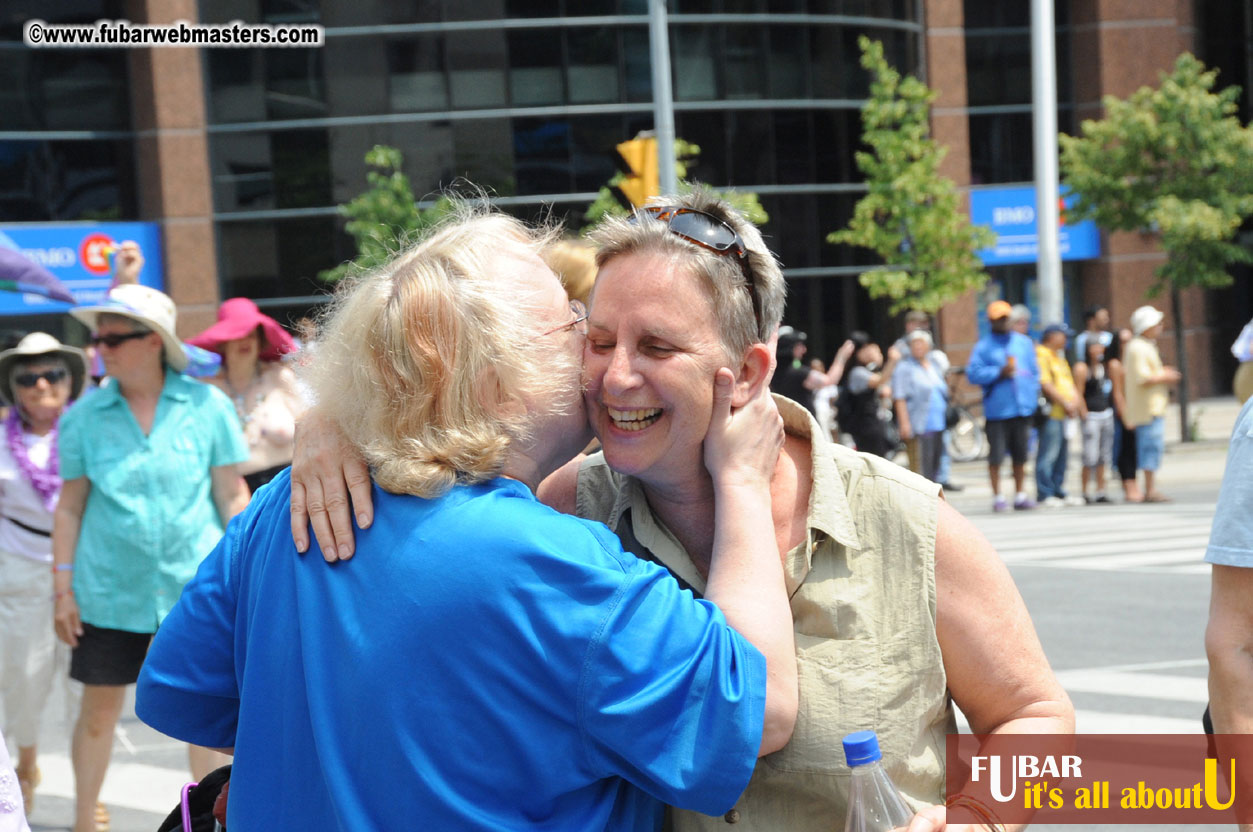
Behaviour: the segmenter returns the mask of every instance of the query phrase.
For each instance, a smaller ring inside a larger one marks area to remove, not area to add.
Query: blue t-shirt
[[[1011,331],[1006,333],[992,333],[980,339],[973,349],[967,364],[967,376],[971,383],[982,385],[985,418],[989,420],[1001,420],[1032,415],[1038,408],[1040,387],[1040,373],[1034,344],[1030,338],[1020,333]],[[1010,355],[1016,359],[1016,372],[1011,378],[1005,378],[1000,375]]]
[[[1253,568],[1253,398],[1243,406],[1232,434],[1225,471],[1216,508],[1209,544],[1204,558],[1208,562],[1221,565]]]
[[[401,829],[494,830],[642,830],[659,828],[663,802],[714,814],[729,810],[751,777],[761,739],[766,682],[764,657],[729,626],[715,605],[693,598],[662,568],[626,553],[604,525],[557,513],[538,502],[525,486],[508,478],[454,489],[434,501],[373,490],[377,519],[360,535],[357,556],[329,567],[317,554],[297,556],[289,532],[290,477],[286,471],[258,493],[202,567],[153,641],[138,684],[136,711],[144,721],[173,737],[209,747],[235,747],[228,825],[232,831],[302,829],[394,832]]]

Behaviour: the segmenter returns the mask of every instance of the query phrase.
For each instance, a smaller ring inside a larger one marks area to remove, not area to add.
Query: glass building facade
[[[467,3],[456,0],[205,0],[199,9],[204,22],[316,23],[325,27],[325,47],[318,49],[210,50],[205,56],[210,164],[222,294],[269,298],[269,305],[308,303],[319,289],[316,273],[354,255],[336,208],[366,188],[365,154],[376,143],[399,147],[416,194],[427,199],[461,178],[491,191],[505,209],[527,219],[550,213],[577,229],[588,204],[616,170],[614,145],[653,125],[646,0],[495,0]],[[790,287],[789,320],[814,334],[820,355],[834,345],[823,343],[873,311],[854,279],[870,255],[824,242],[827,233],[844,225],[863,189],[853,158],[860,136],[859,108],[869,89],[856,42],[861,33],[882,40],[893,64],[915,73],[921,62],[922,12],[914,0],[671,0],[670,30],[676,135],[702,148],[688,177],[711,185],[756,191],[771,218],[763,230],[785,267]]]
[[[132,220],[138,217],[135,169],[135,135],[132,128],[127,49],[30,49],[22,43],[22,24],[35,17],[54,24],[89,24],[101,18],[122,17],[122,3],[105,0],[72,0],[62,3],[13,0],[0,6],[0,222],[39,222],[77,220]]]

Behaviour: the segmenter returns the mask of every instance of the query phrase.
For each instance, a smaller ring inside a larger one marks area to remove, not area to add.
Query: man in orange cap
[[[1008,501],[1000,493],[1000,466],[1007,450],[1010,454],[1015,485],[1014,508],[1022,511],[1036,506],[1024,489],[1031,415],[1037,410],[1040,387],[1040,374],[1034,345],[1030,338],[1010,329],[1012,306],[1002,299],[989,304],[987,311],[991,332],[976,343],[967,364],[967,376],[971,382],[982,386],[987,435],[990,448],[988,460],[990,482],[994,500],[993,509],[998,512],[1008,509]]]

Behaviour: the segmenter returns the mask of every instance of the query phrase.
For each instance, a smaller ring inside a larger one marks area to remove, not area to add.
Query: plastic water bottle
[[[913,815],[905,803],[884,768],[876,734],[872,731],[860,731],[848,735],[842,740],[846,759],[851,769],[851,779],[845,832],[889,832],[906,829]]]

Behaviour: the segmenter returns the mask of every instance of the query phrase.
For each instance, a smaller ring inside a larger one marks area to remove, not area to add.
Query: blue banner
[[[134,240],[142,248],[145,264],[139,277],[142,284],[164,291],[164,276],[159,225],[151,222],[90,223],[21,225],[0,225],[0,245],[20,251],[29,259],[45,268],[63,283],[80,305],[97,304],[102,300],[113,279],[111,250],[123,241]],[[59,313],[69,310],[72,304],[51,300],[39,295],[0,291],[0,316]]]
[[[986,226],[998,235],[994,247],[976,252],[986,266],[1037,262],[1039,243],[1036,219],[1036,192],[1034,187],[979,188],[970,192],[971,220],[974,225]],[[1077,199],[1062,187],[1059,191],[1059,210],[1061,221],[1058,231],[1059,252],[1062,260],[1092,259],[1100,256],[1099,232],[1095,223],[1089,220],[1073,224],[1066,222],[1066,210]]]

